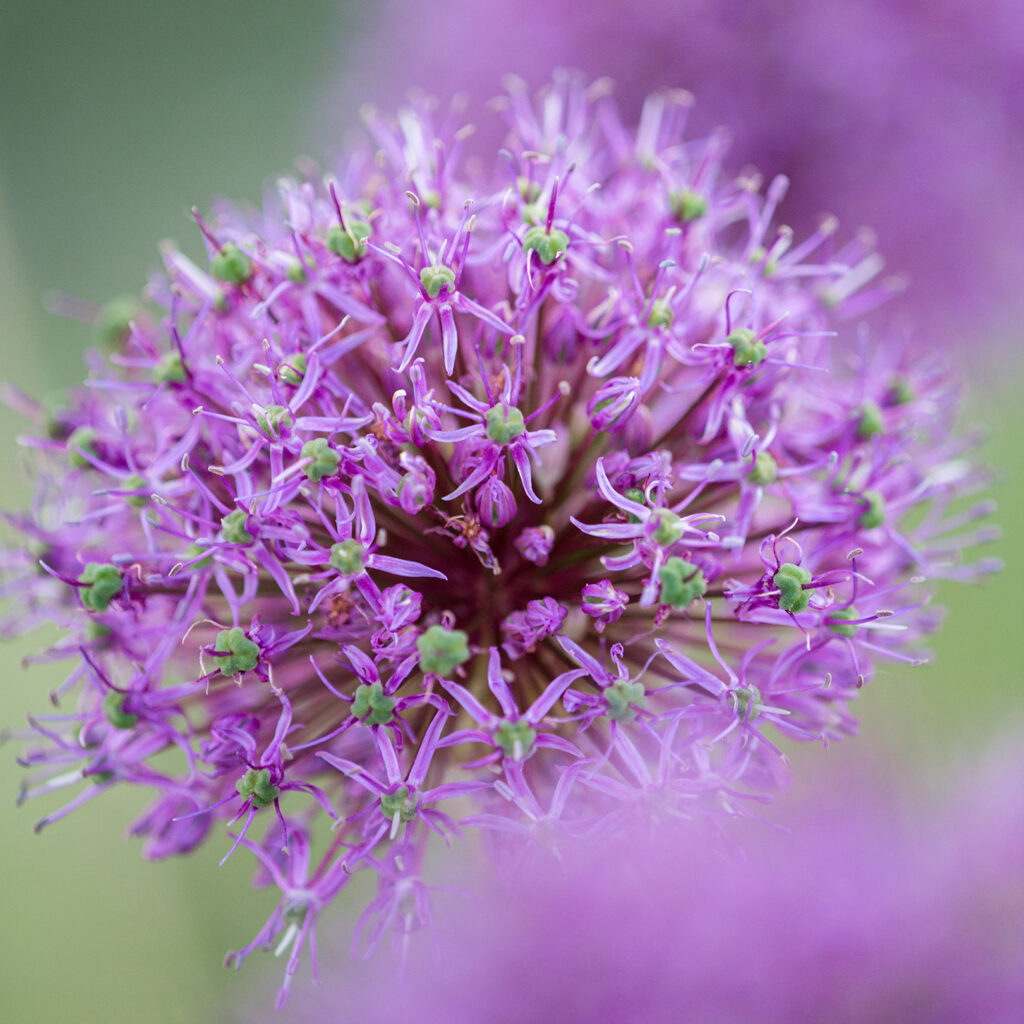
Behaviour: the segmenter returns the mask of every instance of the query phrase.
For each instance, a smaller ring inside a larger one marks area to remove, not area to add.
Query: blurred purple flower
[[[324,994],[345,1004],[353,1020],[379,1024],[414,1017],[425,1024],[470,1021],[516,1024],[526,1021],[716,1024],[890,1024],[1016,1024],[1024,1014],[1024,804],[1018,784],[1024,765],[1019,752],[996,759],[966,784],[951,782],[941,810],[930,812],[881,778],[855,785],[832,778],[790,814],[792,832],[747,834],[742,856],[711,836],[640,833],[626,839],[564,850],[558,859],[538,850],[505,885],[479,877],[462,899],[447,898],[430,945],[422,942],[409,949],[401,977],[385,958],[370,964],[340,960]],[[322,1020],[323,1005],[310,993],[295,1008],[295,1021]]]
[[[872,224],[893,272],[909,272],[913,284],[905,299],[918,322],[943,342],[992,342],[991,331],[1014,327],[1024,315],[1024,203],[1024,9],[1017,0],[786,0],[761,4],[740,0],[655,0],[642,4],[605,0],[582,4],[554,0],[454,0],[443,8],[387,0],[357,44],[359,60],[348,59],[327,102],[331,121],[347,106],[338,97],[371,95],[391,104],[413,86],[444,96],[463,89],[475,97],[495,94],[505,73],[521,74],[532,87],[547,79],[555,66],[581,67],[589,76],[610,75],[629,115],[655,87],[684,87],[701,101],[692,126],[699,133],[725,123],[735,135],[733,159],[754,164],[767,175],[786,173],[797,187],[781,213],[800,235],[810,230],[823,209],[835,213],[847,227]]]
[[[785,179],[767,185],[722,174],[718,140],[684,141],[689,101],[675,93],[652,95],[633,131],[600,88],[563,75],[536,100],[515,87],[504,102],[509,134],[496,174],[460,157],[465,133],[424,104],[369,121],[374,147],[358,147],[328,180],[286,180],[262,213],[222,208],[200,227],[209,249],[206,268],[172,248],[109,356],[92,353],[90,380],[55,417],[24,400],[37,422],[38,493],[29,514],[10,517],[25,541],[2,556],[18,612],[12,631],[51,621],[63,632],[46,657],[72,665],[54,699],[70,706],[33,719],[25,796],[73,793],[40,827],[120,785],[152,789],[155,801],[133,827],[153,858],[188,852],[226,823],[225,856],[251,850],[281,902],[234,964],[267,943],[290,953],[283,995],[323,911],[361,868],[377,873],[382,888],[365,921],[371,945],[392,927],[404,936],[429,922],[428,888],[418,873],[431,835],[450,841],[470,825],[491,832],[496,856],[525,837],[611,834],[650,819],[746,815],[788,780],[789,763],[772,736],[827,742],[856,730],[849,705],[880,659],[917,663],[921,637],[937,624],[924,577],[970,578],[989,564],[962,564],[962,548],[987,536],[971,525],[990,510],[954,504],[987,481],[952,434],[956,384],[936,362],[878,323],[874,342],[859,318],[885,296],[875,253],[860,241],[837,245],[830,221],[801,241],[773,222]]]

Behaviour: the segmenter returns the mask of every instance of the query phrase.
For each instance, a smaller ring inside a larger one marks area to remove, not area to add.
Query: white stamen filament
[[[280,957],[287,950],[294,940],[299,930],[299,925],[291,921],[274,953],[275,957]]]

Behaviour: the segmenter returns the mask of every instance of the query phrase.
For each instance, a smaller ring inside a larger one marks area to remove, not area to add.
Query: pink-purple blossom
[[[966,772],[966,782],[946,779],[943,806],[936,808],[891,783],[831,779],[788,815],[793,830],[745,834],[742,851],[712,835],[639,832],[628,839],[574,847],[555,858],[539,849],[503,885],[485,876],[462,876],[462,896],[440,895],[446,911],[438,915],[433,944],[419,943],[410,952],[400,975],[388,961],[339,963],[319,996],[309,992],[296,1008],[296,1021],[322,1020],[324,1007],[343,997],[353,1019],[380,1024],[413,1015],[424,1022],[475,1021],[557,1021],[578,1024],[600,1021],[798,1024],[886,1024],[890,1022],[1010,1024],[1020,1019],[1024,1004],[1024,803],[1006,780],[1020,778],[1021,756],[1006,751],[983,770]]]
[[[205,266],[169,247],[119,348],[90,356],[88,381],[55,416],[18,395],[36,430],[24,439],[39,472],[33,508],[11,518],[24,545],[4,552],[7,592],[20,598],[12,631],[52,622],[61,636],[44,657],[70,664],[52,711],[31,718],[24,796],[68,792],[43,827],[119,785],[148,789],[154,800],[132,827],[155,859],[214,842],[226,857],[256,855],[260,884],[277,884],[280,901],[261,932],[232,962],[267,944],[290,952],[282,998],[324,911],[362,870],[377,873],[381,887],[364,920],[368,945],[430,923],[429,887],[421,872],[428,838],[483,830],[497,856],[529,839],[608,835],[656,820],[746,816],[788,780],[780,739],[830,741],[855,731],[850,703],[880,661],[913,664],[938,617],[926,606],[933,578],[970,578],[993,565],[963,563],[962,548],[984,538],[986,504],[964,511],[959,502],[987,482],[949,426],[956,414],[956,382],[928,352],[868,313],[889,295],[865,240],[839,241],[830,223],[800,240],[774,218],[785,184],[724,173],[717,138],[687,140],[688,96],[655,93],[633,129],[622,122],[604,88],[562,75],[536,99],[515,85],[503,106],[508,135],[495,167],[461,157],[466,134],[456,120],[417,100],[396,118],[367,115],[373,145],[357,147],[329,174],[287,180],[260,214],[223,206],[198,224],[208,249]]]

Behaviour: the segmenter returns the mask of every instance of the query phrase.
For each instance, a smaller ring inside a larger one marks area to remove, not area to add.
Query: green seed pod
[[[331,566],[346,576],[353,576],[363,571],[365,550],[355,538],[332,544],[329,562]]]
[[[382,685],[379,681],[371,684],[361,684],[356,690],[352,708],[353,716],[368,725],[374,726],[390,724],[394,717],[394,709],[397,703],[396,699],[385,694]]]
[[[648,506],[648,502],[643,490],[639,488],[627,488],[624,492],[624,496],[630,500],[638,504]],[[639,517],[631,513],[627,513],[628,522],[636,523],[640,521]]]
[[[419,666],[424,673],[430,673],[446,677],[458,666],[469,660],[468,637],[466,633],[460,630],[446,630],[443,626],[436,624],[429,627],[417,640],[417,647],[419,654]]]
[[[253,268],[251,259],[234,244],[229,242],[223,245],[211,261],[211,275],[217,279],[231,284],[240,285],[246,282],[252,276]]]
[[[553,229],[549,232],[540,224],[529,229],[526,233],[523,245],[524,254],[535,250],[541,262],[550,266],[569,248],[569,238],[565,231],[558,229]]]
[[[163,354],[158,360],[153,371],[154,380],[158,383],[182,383],[188,378],[182,362],[181,354],[176,349]]]
[[[656,300],[652,305],[648,318],[648,325],[654,328],[671,326],[674,321],[675,315],[667,300]]]
[[[608,711],[609,717],[623,724],[628,724],[635,720],[640,710],[644,709],[646,705],[645,689],[642,683],[619,679],[603,690],[603,695]]]
[[[862,405],[858,413],[856,433],[861,440],[866,440],[884,433],[885,427],[882,411],[876,402],[868,400]]]
[[[93,428],[84,426],[76,429],[69,435],[66,444],[69,461],[74,468],[87,468],[92,464],[83,456],[82,452],[95,457],[93,443],[97,435]]]
[[[829,630],[833,633],[846,638],[851,638],[858,632],[859,624],[846,621],[861,618],[854,606],[830,610],[827,615],[826,622]]]
[[[317,482],[326,477],[336,474],[340,463],[340,454],[332,449],[325,438],[317,438],[305,443],[300,451],[300,458],[314,460],[303,469],[308,479],[313,482]]]
[[[702,570],[681,558],[675,556],[668,559],[659,572],[661,587],[659,599],[660,603],[682,609],[687,607],[698,597],[702,596],[706,592],[707,586]]]
[[[908,404],[915,399],[915,392],[910,382],[905,377],[896,376],[891,381],[885,397],[886,405],[895,406]]]
[[[123,707],[127,694],[112,689],[106,695],[103,702],[104,713],[111,725],[118,729],[125,730],[132,729],[136,724],[139,718],[136,714],[125,711]]]
[[[436,299],[443,288],[451,286],[455,280],[455,273],[448,266],[429,266],[423,268],[420,273],[420,279],[423,287],[430,299]]]
[[[272,437],[280,437],[283,430],[291,428],[294,424],[294,419],[288,407],[277,405],[268,405],[264,412],[256,415],[256,423],[264,433]]]
[[[734,331],[727,336],[726,341],[734,350],[733,362],[736,367],[756,367],[766,358],[767,354],[766,346],[763,340],[757,337],[752,329],[742,328]]]
[[[670,208],[674,217],[683,223],[690,223],[701,218],[706,214],[708,207],[707,199],[699,193],[687,188],[671,191],[669,197]]]
[[[682,537],[685,527],[682,519],[668,509],[663,508],[655,510],[652,514],[652,519],[658,524],[653,534],[653,538],[656,543],[664,547],[668,547],[675,543]]]
[[[385,793],[380,795],[380,803],[382,814],[389,819],[393,819],[397,814],[401,822],[407,823],[416,818],[419,798],[418,793],[409,798],[409,787],[402,785],[392,793]]]
[[[212,549],[205,549],[194,543],[187,547],[183,561],[188,562],[207,557],[213,553]]]
[[[522,210],[522,221],[532,227],[543,224],[546,220],[547,209],[543,204],[537,203],[526,203]]]
[[[886,510],[885,499],[879,492],[872,490],[862,492],[861,499],[867,506],[858,519],[858,524],[865,529],[873,529],[882,525],[886,517]]]
[[[773,584],[780,591],[779,606],[782,610],[795,614],[804,611],[808,606],[810,598],[810,591],[804,590],[803,586],[811,581],[812,575],[809,570],[796,564],[787,562],[781,565],[773,577]]]
[[[508,759],[522,760],[531,753],[537,736],[536,731],[524,720],[506,720],[499,723],[495,731],[495,741],[501,748]]]
[[[250,768],[236,783],[236,789],[240,796],[249,801],[258,809],[262,809],[273,803],[280,796],[280,789],[276,786],[272,785],[270,772],[267,768],[260,769]]]
[[[248,514],[242,509],[236,509],[221,519],[221,533],[223,538],[227,543],[238,544],[251,544],[255,537],[246,529]]]
[[[738,688],[730,694],[730,698],[736,711],[737,716],[747,721],[752,721],[759,717],[761,712],[758,706],[761,702],[761,695],[759,689],[753,685],[747,688]]]
[[[123,481],[119,489],[126,491],[139,491],[147,488],[147,481],[141,476],[137,474],[132,474]],[[133,507],[144,507],[149,501],[149,496],[147,492],[146,494],[134,494],[125,496],[125,500],[127,504]]]
[[[306,355],[300,352],[290,357],[287,362],[281,365],[279,369],[278,374],[281,380],[288,384],[297,385],[301,384],[307,369],[307,360]]]
[[[129,334],[131,322],[138,317],[140,310],[136,301],[131,298],[119,298],[111,301],[102,308],[96,323],[96,327],[100,337],[104,344],[111,349],[119,347],[125,340]]]
[[[89,585],[79,589],[79,595],[83,605],[88,609],[95,612],[107,612],[112,599],[120,592],[123,586],[123,578],[119,569],[110,563],[89,562],[77,581]]]
[[[526,429],[523,413],[516,407],[506,407],[499,404],[487,410],[485,416],[487,437],[498,444],[505,445],[525,433]]]
[[[769,452],[763,450],[756,453],[754,464],[748,475],[748,479],[757,486],[766,487],[775,481],[777,474],[777,463]]]
[[[371,235],[371,226],[365,221],[353,219],[346,219],[345,227],[334,225],[328,230],[326,242],[327,248],[347,262],[352,263],[358,262],[365,252],[363,241]]]
[[[234,675],[254,669],[258,663],[260,655],[260,646],[247,637],[241,626],[219,631],[213,649],[219,654],[227,655],[217,659],[217,667],[223,675]]]
[[[537,202],[541,194],[541,186],[536,182],[530,180],[522,175],[517,178],[517,187],[522,198],[529,203]]]

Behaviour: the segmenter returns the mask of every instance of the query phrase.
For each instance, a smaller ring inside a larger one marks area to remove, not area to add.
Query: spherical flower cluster
[[[446,955],[434,958],[424,946],[410,956],[401,980],[384,962],[341,964],[319,997],[309,989],[293,1017],[297,1021],[321,1021],[327,1004],[342,992],[352,1020],[381,1024],[413,1016],[427,1024],[481,1020],[502,1024],[536,1020],[583,1024],[595,1021],[796,1024],[826,1020],[840,1024],[960,1024],[967,1021],[1014,1024],[1024,1008],[1024,814],[1020,788],[1005,786],[1024,769],[1018,752],[998,756],[983,772],[967,771],[967,785],[947,779],[941,810],[924,811],[919,795],[908,810],[907,793],[880,780],[836,782],[800,803],[789,817],[793,832],[762,830],[746,837],[743,857],[729,856],[695,832],[671,841],[650,834],[528,862],[507,888],[479,878],[438,917],[437,940]]]
[[[975,534],[955,532],[987,511],[949,506],[982,481],[949,433],[955,402],[947,377],[897,337],[849,324],[884,297],[874,254],[859,241],[837,246],[833,221],[802,241],[774,219],[786,182],[724,177],[720,137],[683,142],[686,97],[652,96],[634,132],[621,123],[604,91],[564,77],[535,100],[514,89],[503,104],[509,132],[495,174],[459,158],[466,132],[425,103],[368,123],[374,141],[324,180],[287,180],[261,214],[224,208],[199,225],[209,253],[203,266],[170,247],[141,304],[108,330],[118,341],[110,358],[94,356],[90,380],[29,444],[38,456],[39,490],[30,516],[15,517],[27,547],[5,554],[25,626],[52,620],[64,633],[46,657],[71,661],[56,713],[35,717],[26,794],[70,793],[46,824],[119,785],[147,787],[154,800],[132,827],[155,860],[210,842],[250,852],[281,897],[262,931],[232,961],[268,944],[287,954],[290,979],[324,909],[362,868],[379,874],[380,893],[366,913],[370,948],[391,928],[407,935],[430,917],[420,866],[431,833],[450,841],[472,825],[491,837],[496,854],[530,837],[548,842],[627,829],[642,820],[742,814],[786,781],[787,763],[776,738],[827,741],[854,731],[849,704],[880,658],[908,664],[931,624],[924,577],[968,575],[956,556]]]

